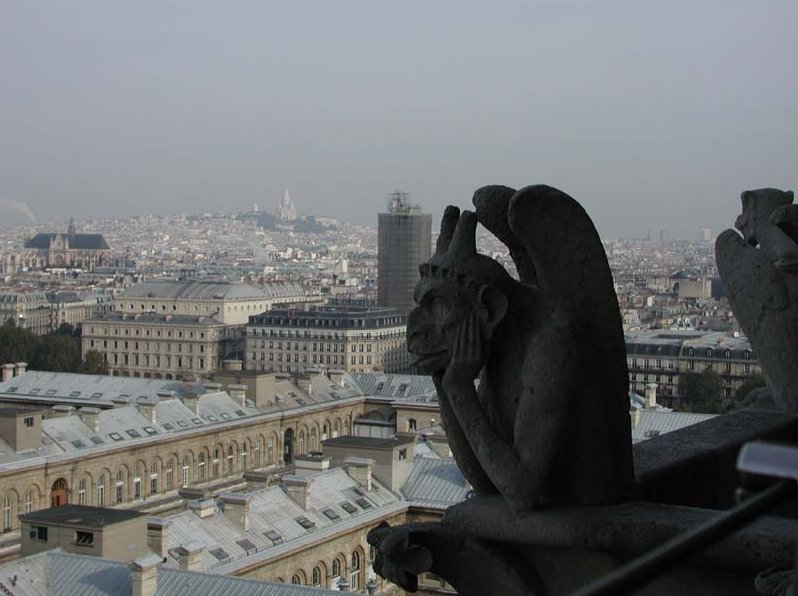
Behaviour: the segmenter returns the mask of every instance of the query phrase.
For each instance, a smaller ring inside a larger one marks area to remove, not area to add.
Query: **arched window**
[[[5,495],[3,500],[2,515],[2,532],[8,532],[11,530],[12,518],[12,503],[10,495]]]
[[[361,558],[359,552],[354,551],[351,556],[350,581],[350,590],[354,592],[360,589],[360,576]]]
[[[303,453],[305,452],[305,435],[304,431],[300,431],[298,435],[298,453],[302,454]]]
[[[262,467],[262,439],[259,437],[256,441],[254,447],[253,464],[256,469]]]
[[[413,418],[409,418],[407,422],[408,422],[408,430],[417,430],[417,421]]]
[[[115,492],[115,503],[119,503],[123,502],[124,498],[124,491],[125,475],[123,470],[119,470],[116,475]]]
[[[291,583],[295,585],[303,585],[302,576],[298,573],[294,574],[292,578]]]
[[[25,514],[33,512],[34,502],[34,498],[33,491],[29,491],[25,493],[24,507]]]
[[[231,476],[234,472],[234,449],[232,445],[229,445],[227,451],[227,465],[226,474]]]
[[[158,467],[156,463],[152,463],[150,466],[150,494],[157,494],[158,490]]]
[[[267,463],[270,464],[274,463],[274,437],[269,437],[267,445]]]
[[[86,479],[80,479],[78,486],[78,505],[86,505]]]
[[[219,478],[219,467],[220,453],[221,453],[219,448],[215,448],[213,452],[212,465],[212,478]]]
[[[186,488],[189,484],[191,479],[190,469],[191,465],[191,460],[190,455],[186,454],[183,458],[182,463],[182,486]]]
[[[316,429],[312,428],[310,431],[309,444],[309,450],[313,452],[317,451],[318,447],[317,442],[317,436]]]
[[[197,476],[200,481],[204,480],[205,476],[206,457],[204,452],[200,452],[198,455],[197,472]]]
[[[242,445],[240,456],[241,458],[241,471],[248,471],[248,443],[245,441]]]
[[[338,579],[340,579],[342,571],[341,560],[340,558],[335,558],[332,563],[332,578],[333,582],[337,582]]]
[[[322,587],[322,571],[321,567],[317,565],[312,571],[311,586],[316,587]]]
[[[174,483],[174,463],[171,458],[166,465],[166,470],[165,474],[166,486],[167,490],[173,489]]]
[[[102,508],[105,504],[105,477],[104,475],[99,478],[97,486],[97,506]]]

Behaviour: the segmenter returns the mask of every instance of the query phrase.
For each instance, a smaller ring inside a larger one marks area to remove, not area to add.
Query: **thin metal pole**
[[[733,508],[685,533],[670,540],[661,546],[633,560],[603,577],[573,593],[572,596],[617,596],[630,593],[645,586],[681,561],[747,524],[771,508],[795,495],[796,483],[793,479],[778,482]]]

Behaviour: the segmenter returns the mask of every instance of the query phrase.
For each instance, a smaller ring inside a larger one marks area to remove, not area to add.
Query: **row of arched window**
[[[320,561],[313,568],[309,576],[304,570],[297,570],[291,578],[291,583],[297,585],[308,585],[314,587],[337,590],[339,581],[345,577],[349,582],[349,590],[353,592],[363,589],[365,582],[365,569],[363,551],[359,548],[353,551],[348,557],[343,554],[336,555],[329,566],[324,562]],[[276,581],[285,583],[281,577]]]
[[[52,505],[72,504],[112,507],[119,504],[143,499],[180,488],[235,476],[247,471],[290,462],[293,456],[319,450],[323,439],[348,433],[351,426],[351,416],[345,419],[339,418],[310,426],[302,425],[297,432],[291,427],[281,437],[276,431],[266,436],[262,434],[239,441],[221,442],[209,447],[203,447],[196,451],[190,449],[172,453],[164,458],[156,456],[147,461],[140,459],[131,468],[124,464],[104,469],[97,475],[86,472],[78,475],[77,486],[68,487],[65,479],[60,481],[64,497]],[[13,489],[6,490],[2,497],[2,533],[18,528],[17,516],[21,513],[29,513],[50,505],[43,503],[47,498],[46,492],[34,483],[20,493]]]

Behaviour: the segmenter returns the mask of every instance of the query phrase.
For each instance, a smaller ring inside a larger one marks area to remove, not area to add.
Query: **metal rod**
[[[778,482],[742,503],[693,529],[668,541],[659,547],[633,560],[603,577],[573,593],[572,596],[598,596],[605,595],[616,596],[629,593],[646,585],[689,556],[701,550],[747,524],[771,508],[795,495],[796,483],[793,479]]]

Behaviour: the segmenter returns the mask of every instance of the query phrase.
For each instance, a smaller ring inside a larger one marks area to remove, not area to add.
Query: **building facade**
[[[668,402],[679,398],[679,383],[681,376],[687,373],[700,373],[708,369],[714,370],[723,380],[725,397],[732,397],[738,388],[752,375],[762,373],[761,367],[754,355],[750,344],[745,337],[719,332],[656,330],[648,330],[626,334],[627,361],[631,389],[642,394],[649,383],[657,383],[659,394]]]
[[[391,194],[388,213],[378,213],[378,304],[396,309],[405,314],[413,307],[413,292],[420,275],[419,266],[431,257],[431,232],[432,222],[431,215],[422,213],[420,206],[411,204],[407,194],[398,191]]]
[[[36,257],[35,262],[41,263],[45,268],[77,268],[91,270],[96,266],[102,264],[110,255],[110,248],[101,234],[91,234],[77,233],[74,221],[70,221],[67,233],[39,233],[24,243],[24,249]],[[21,256],[19,259],[20,263],[32,261]]]
[[[251,318],[246,330],[245,368],[249,370],[300,373],[313,369],[324,368],[358,372],[379,371],[394,372],[407,371],[411,366],[411,359],[406,347],[406,317],[394,309],[371,306],[329,306],[297,311],[287,309],[273,310]]]

